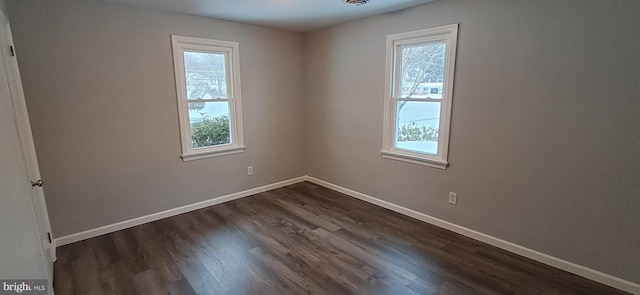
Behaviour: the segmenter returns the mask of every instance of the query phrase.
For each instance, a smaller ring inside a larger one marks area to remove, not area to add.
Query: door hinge
[[[49,231],[47,234],[50,245],[52,243],[52,239],[51,234]]]
[[[10,45],[10,48],[11,56],[15,56],[15,50],[13,45]]]
[[[30,181],[32,187],[42,187],[43,185],[43,181],[40,179],[36,181]]]

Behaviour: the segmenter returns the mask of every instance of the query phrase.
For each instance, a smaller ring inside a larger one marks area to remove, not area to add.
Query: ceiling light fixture
[[[353,6],[358,6],[363,5],[369,2],[369,0],[343,0],[345,3],[355,5]]]

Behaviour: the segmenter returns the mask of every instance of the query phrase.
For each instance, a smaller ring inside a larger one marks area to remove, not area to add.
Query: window
[[[239,46],[237,42],[231,42],[178,36],[172,35],[172,43],[179,115],[182,150],[182,157],[185,161],[235,153],[244,152],[242,127],[239,64]]]
[[[458,24],[398,34],[387,36],[387,83],[385,98],[383,157],[444,169],[448,166],[448,148],[457,35]]]

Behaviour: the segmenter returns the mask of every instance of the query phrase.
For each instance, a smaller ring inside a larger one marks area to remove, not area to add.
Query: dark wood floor
[[[305,182],[94,238],[58,248],[58,260],[55,264],[55,294],[381,294],[627,294],[622,292],[410,218],[315,185]]]

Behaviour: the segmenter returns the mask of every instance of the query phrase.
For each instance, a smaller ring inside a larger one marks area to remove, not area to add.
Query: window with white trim
[[[182,148],[182,157],[185,161],[242,152],[245,148],[243,142],[239,63],[239,44],[235,42],[223,41],[172,35],[172,45],[173,51]]]
[[[383,157],[444,169],[448,166],[448,150],[457,36],[458,24],[392,35],[387,36],[386,92],[384,106],[384,139],[382,153]]]

